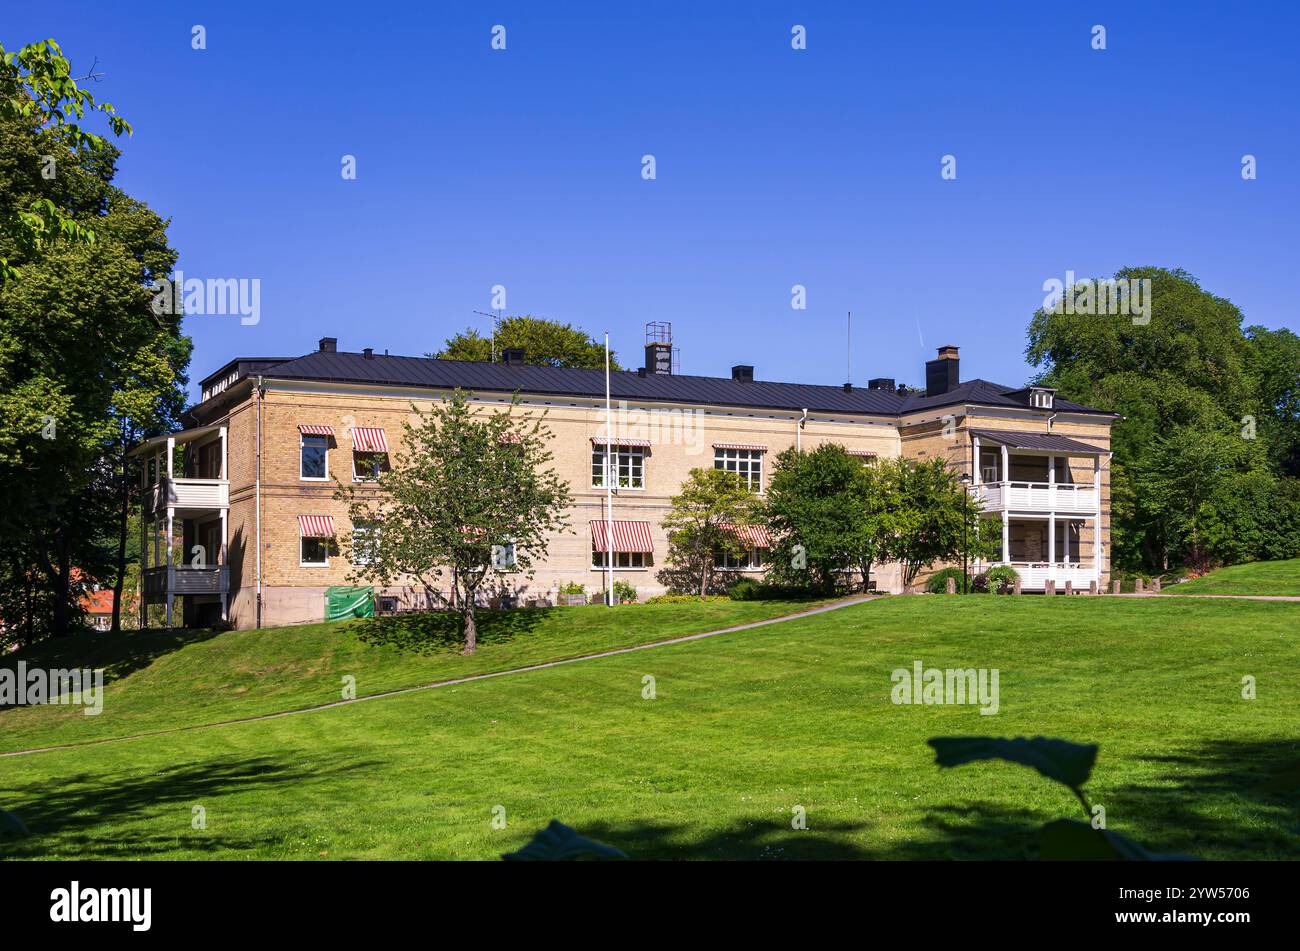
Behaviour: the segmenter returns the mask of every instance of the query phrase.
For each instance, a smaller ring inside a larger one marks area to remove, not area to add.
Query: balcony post
[[[980,440],[978,436],[972,436],[972,452],[973,456],[972,477],[972,485],[977,487],[981,484]],[[978,498],[978,490],[976,494]]]
[[[1009,537],[1009,510],[1004,503],[1002,513],[1002,561],[1005,565],[1010,563]]]
[[[167,510],[166,527],[166,585],[166,627],[171,629],[173,616],[173,596],[174,578],[173,553],[174,508],[169,506]],[[171,464],[171,455],[169,451],[168,468],[170,478]],[[173,440],[169,440],[169,448]]]
[[[1048,576],[1049,580],[1055,580],[1057,575],[1056,573],[1055,542],[1056,514],[1053,510],[1049,514],[1048,529]]]
[[[1001,465],[1000,480],[1005,489],[1009,482],[1010,477],[1009,466],[1009,449],[1004,443],[1001,447]]]
[[[226,567],[227,561],[227,520],[228,510],[224,508],[220,511],[221,535],[221,542],[219,552],[218,585],[221,590],[221,616],[223,621],[228,621],[228,597],[227,586],[221,583],[222,573],[227,571]],[[223,426],[222,430],[223,438],[223,461],[222,465],[224,471],[224,438],[225,430]]]
[[[228,479],[227,470],[227,427],[223,426],[219,428],[221,452],[219,471],[219,478],[223,480]]]

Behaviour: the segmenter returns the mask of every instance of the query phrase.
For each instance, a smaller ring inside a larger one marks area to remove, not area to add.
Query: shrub
[[[728,589],[728,597],[735,601],[746,601],[759,600],[763,585],[755,579],[747,578],[738,581]]]
[[[805,586],[773,584],[746,578],[737,582],[728,590],[728,595],[732,600],[741,601],[782,600],[802,600],[819,598],[825,595],[815,587]]]
[[[1021,578],[1013,567],[1004,565],[992,567],[984,573],[987,589],[994,593],[1005,594],[1012,591],[1016,582]]]
[[[578,595],[585,594],[585,585],[577,582],[567,582],[559,585],[558,592],[561,595]]]
[[[937,572],[926,582],[925,589],[928,593],[937,594],[947,593],[947,578],[953,578],[958,592],[963,592],[963,580],[966,579],[966,584],[970,584],[969,579],[959,567],[948,567]]]
[[[714,602],[729,600],[725,595],[707,595],[703,596],[694,594],[668,593],[648,598],[646,604],[664,604],[687,603]]]
[[[635,603],[638,599],[638,594],[634,585],[627,581],[622,579],[616,579],[613,586],[613,591],[616,603]]]

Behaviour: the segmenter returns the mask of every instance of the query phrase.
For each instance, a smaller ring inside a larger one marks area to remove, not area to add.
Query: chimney
[[[926,363],[926,396],[930,397],[944,394],[953,390],[960,384],[958,347],[950,345],[938,347],[937,358]]]
[[[512,366],[519,366],[524,364],[525,352],[523,348],[512,347],[503,349],[502,354],[502,362],[507,365]]]
[[[367,360],[372,360],[374,356],[373,348],[364,348],[362,352],[363,354],[363,358]]]
[[[754,374],[754,368],[750,365],[736,365],[731,368],[731,376],[734,381],[746,383],[753,382]]]
[[[328,352],[332,353],[337,351],[337,338],[331,337],[324,337],[319,339],[319,352]]]
[[[843,385],[843,392],[852,392],[853,386],[851,382],[845,382]]]
[[[895,390],[895,380],[892,378],[875,378],[868,381],[868,390]]]

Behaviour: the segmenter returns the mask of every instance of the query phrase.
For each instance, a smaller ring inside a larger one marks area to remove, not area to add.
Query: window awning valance
[[[333,426],[323,425],[300,424],[298,427],[302,435],[334,436]]]
[[[354,427],[352,431],[354,450],[358,452],[388,453],[389,451],[384,430],[376,427]]]
[[[733,443],[713,443],[713,449],[735,450],[764,452],[768,452],[768,447],[764,445]]]
[[[742,542],[755,549],[771,549],[772,539],[770,531],[766,526],[758,525],[743,525],[725,524],[721,526],[724,530],[732,533]]]
[[[853,456],[869,458],[874,458],[878,455],[876,451],[861,449],[848,449],[847,453]]]
[[[613,446],[620,447],[651,447],[651,442],[647,439],[638,439],[614,436],[607,441]],[[607,442],[606,437],[602,436],[592,436],[591,441],[593,445],[604,446]]]
[[[298,515],[301,536],[305,538],[328,538],[334,536],[333,516],[311,515]]]
[[[654,549],[650,523],[643,521],[620,521],[616,520],[612,522],[614,551],[624,553],[652,553]],[[607,538],[607,524],[603,519],[590,521],[594,549],[598,552],[605,552],[609,550]]]

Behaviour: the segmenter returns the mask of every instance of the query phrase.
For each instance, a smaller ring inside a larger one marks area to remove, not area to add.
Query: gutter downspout
[[[261,555],[262,548],[261,535],[261,503],[260,499],[262,444],[262,395],[263,379],[259,374],[255,394],[257,404],[256,421],[255,486],[256,587],[255,608],[255,627],[262,628],[262,578]]]
[[[608,607],[614,607],[613,576],[615,555],[612,528],[612,482],[617,469],[612,460],[612,430],[613,422],[611,406],[609,336],[606,330],[605,335],[605,383],[606,425],[605,481],[606,493],[606,540],[607,580],[606,603]]]
[[[798,421],[796,433],[796,444],[797,454],[801,454],[802,450],[801,445],[801,435],[807,421],[809,410],[803,407],[801,417]]]
[[[1049,415],[1046,422],[1048,434],[1050,434],[1052,429],[1052,422],[1056,417],[1058,413],[1054,412]]]

